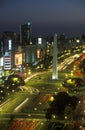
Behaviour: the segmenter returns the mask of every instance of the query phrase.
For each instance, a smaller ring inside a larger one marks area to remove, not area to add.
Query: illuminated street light
[[[75,41],[78,43],[81,41],[78,39]]]
[[[29,76],[31,74],[31,70],[29,68],[28,72]]]

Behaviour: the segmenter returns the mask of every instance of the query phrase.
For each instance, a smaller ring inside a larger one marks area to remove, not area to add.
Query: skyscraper
[[[24,25],[20,25],[20,43],[23,45],[28,45],[30,43],[31,39],[31,22],[29,21]]]

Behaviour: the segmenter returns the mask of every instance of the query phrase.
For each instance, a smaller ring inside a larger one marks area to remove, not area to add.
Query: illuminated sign
[[[18,53],[20,54],[15,54],[15,65],[21,65],[22,63],[22,53]]]
[[[12,40],[9,40],[8,42],[8,46],[9,50],[12,50]]]
[[[38,38],[38,44],[42,44],[42,38]]]
[[[0,60],[0,66],[3,66],[3,57],[1,57]]]
[[[5,52],[4,59],[4,69],[7,70],[11,69],[11,53],[9,52]]]
[[[40,50],[37,50],[37,58],[40,58]]]

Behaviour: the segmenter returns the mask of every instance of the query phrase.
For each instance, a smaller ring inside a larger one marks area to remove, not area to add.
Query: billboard
[[[42,44],[42,38],[38,38],[38,44]]]
[[[37,58],[40,58],[40,50],[37,50]]]
[[[12,50],[12,40],[9,40],[8,42],[8,46],[9,50]]]
[[[0,60],[0,66],[3,66],[3,57],[1,57]]]
[[[15,54],[15,65],[17,66],[22,64],[22,53],[18,53],[20,54]]]
[[[4,69],[6,70],[10,70],[11,68],[11,52],[5,52],[4,59]]]

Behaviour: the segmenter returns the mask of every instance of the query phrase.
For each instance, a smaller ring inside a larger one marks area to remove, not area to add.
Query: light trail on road
[[[14,107],[18,107],[16,106],[18,104],[18,105],[21,104],[26,98],[25,98],[25,94],[27,98],[27,93],[24,93],[24,95],[22,95],[22,93],[16,93],[12,96],[6,101],[4,103],[0,105],[0,114],[3,113],[6,111],[7,113],[9,110],[13,111],[14,110]],[[21,97],[23,97],[22,101],[20,102]],[[16,101],[17,101],[17,104],[16,104]],[[20,102],[20,103],[19,102]]]
[[[8,106],[9,106],[11,98],[9,98],[9,99],[5,101],[5,102],[0,105],[0,112],[5,109],[5,111]]]
[[[29,121],[27,120],[22,119],[18,120],[15,120],[11,125],[9,128],[9,130],[34,130],[38,127],[37,126],[41,125],[41,121],[37,120],[39,121],[35,120],[31,120]]]
[[[67,68],[69,64],[70,65],[73,61],[74,62],[75,59],[74,56],[70,56],[70,57],[66,59],[62,62],[59,64],[58,69],[59,70],[63,70]]]
[[[17,112],[18,111],[28,102],[29,98],[27,98],[13,110],[15,111],[13,112]]]

